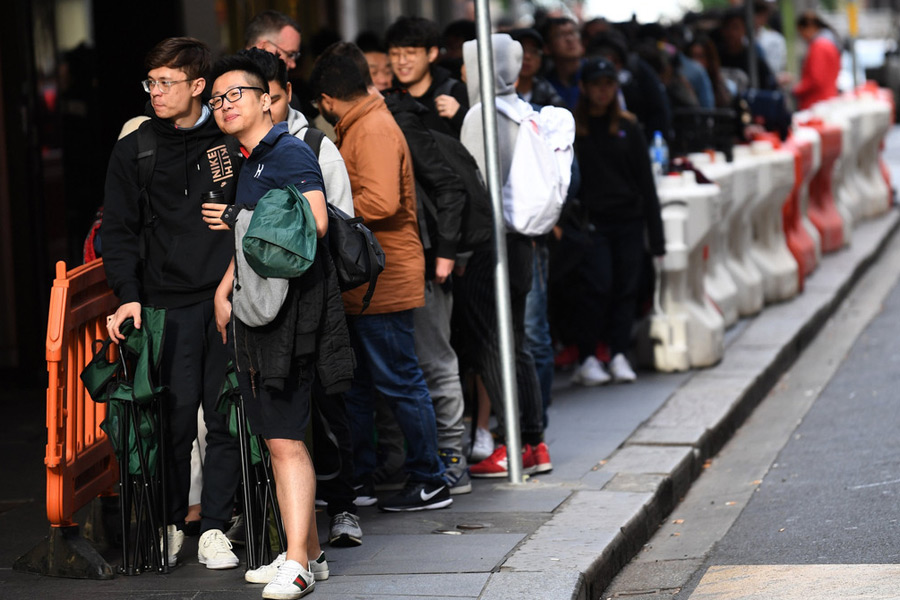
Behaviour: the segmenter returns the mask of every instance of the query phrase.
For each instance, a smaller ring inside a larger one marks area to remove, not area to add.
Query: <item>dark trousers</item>
[[[501,432],[506,417],[503,405],[501,365],[499,351],[499,341],[494,282],[495,254],[492,250],[475,251],[467,263],[464,275],[454,281],[456,296],[463,305],[463,327],[473,367],[481,376],[492,403],[494,411],[501,423]],[[527,348],[525,334],[525,320],[526,298],[532,284],[533,268],[532,239],[511,233],[507,238],[507,245],[514,338],[516,377],[520,414],[519,419],[523,442],[529,444],[541,443],[543,435],[543,405],[534,360]]]
[[[312,413],[313,459],[317,475],[317,495],[328,503],[327,511],[330,517],[342,512],[356,514],[354,480],[353,439],[351,435],[343,394],[326,395],[319,384],[314,386]]]
[[[203,471],[203,487],[201,499],[201,531],[224,529],[232,516],[234,496],[240,479],[240,458],[238,441],[229,434],[226,418],[215,409],[224,378],[229,355],[215,326],[213,300],[167,311],[165,335],[161,360],[161,382],[169,388],[167,408],[167,484],[168,508],[167,523],[182,525],[187,514],[190,485],[192,444],[197,435],[197,412],[202,403],[207,431],[207,448]]]
[[[590,243],[586,246],[577,270],[577,289],[572,290],[576,316],[581,325],[576,331],[576,342],[581,360],[593,355],[598,341],[605,340],[609,343],[611,356],[627,352],[634,322],[640,285],[645,244],[643,219],[623,222],[598,225],[590,235]]]

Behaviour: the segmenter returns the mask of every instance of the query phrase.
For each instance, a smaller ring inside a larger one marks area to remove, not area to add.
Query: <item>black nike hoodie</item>
[[[106,179],[104,216],[101,228],[104,265],[108,282],[122,303],[137,301],[155,307],[179,308],[212,298],[233,254],[233,234],[229,231],[211,231],[201,217],[202,193],[214,190],[224,190],[225,202],[233,203],[241,157],[229,154],[225,135],[218,128],[212,115],[204,108],[205,121],[193,128],[181,129],[157,117],[148,102],[146,113],[157,142],[155,165],[149,185],[151,212],[156,218],[149,235],[146,260],[141,261],[142,227],[138,158],[138,132],[131,133],[117,142],[111,156]]]

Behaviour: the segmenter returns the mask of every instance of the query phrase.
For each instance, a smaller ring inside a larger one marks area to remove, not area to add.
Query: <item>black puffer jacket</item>
[[[236,354],[238,369],[258,373],[262,384],[270,389],[282,390],[295,358],[312,356],[315,360],[318,379],[327,394],[339,394],[349,389],[355,366],[355,360],[349,337],[344,310],[334,266],[326,243],[319,239],[315,262],[302,276],[291,280],[288,295],[277,317],[270,323],[261,327],[248,327],[234,318]]]

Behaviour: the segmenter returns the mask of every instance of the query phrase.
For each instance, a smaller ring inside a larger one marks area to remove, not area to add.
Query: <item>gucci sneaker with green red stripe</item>
[[[286,560],[279,568],[273,579],[263,588],[262,598],[273,600],[295,600],[304,596],[313,591],[315,586],[315,580],[313,574],[296,561]]]

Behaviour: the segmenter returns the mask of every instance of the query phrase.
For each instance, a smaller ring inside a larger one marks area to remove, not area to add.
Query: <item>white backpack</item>
[[[551,106],[542,108],[538,114],[529,103],[519,99],[514,106],[498,98],[496,104],[499,112],[519,124],[509,175],[503,186],[503,209],[505,223],[510,230],[529,236],[539,236],[550,232],[557,222],[567,195],[571,179],[571,170],[574,153],[575,122],[572,114],[566,109]]]

